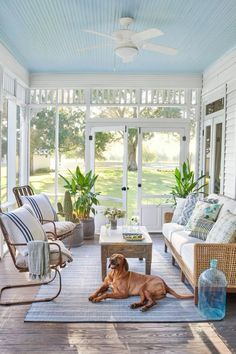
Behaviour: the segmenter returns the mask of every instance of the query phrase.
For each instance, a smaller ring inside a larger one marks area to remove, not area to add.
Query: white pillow
[[[41,223],[44,220],[52,221],[56,221],[58,220],[56,212],[46,194],[41,193],[41,194],[29,196],[22,196],[20,197],[23,204],[24,205],[30,205],[35,215]]]
[[[33,212],[29,206],[25,205],[11,212],[2,213],[0,217],[10,238],[13,243],[26,243],[33,240],[39,240],[46,241],[47,239],[46,235],[38,219],[34,216]],[[26,256],[28,253],[28,249],[27,245],[25,246],[18,246],[16,247],[19,252],[22,256]]]
[[[206,240],[207,243],[235,243],[236,241],[236,215],[231,213],[230,211],[226,211],[226,212],[223,216],[218,219],[213,227],[209,233]]]
[[[181,215],[184,208],[185,202],[186,202],[186,198],[176,198],[176,203],[177,203],[175,208],[171,222],[176,223],[178,223],[178,219],[179,220]]]

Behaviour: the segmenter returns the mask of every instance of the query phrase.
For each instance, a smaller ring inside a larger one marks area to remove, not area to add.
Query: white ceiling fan
[[[119,19],[119,22],[122,27],[121,29],[113,33],[109,34],[98,32],[91,30],[83,30],[86,32],[96,35],[108,38],[114,41],[116,46],[114,50],[115,54],[121,58],[124,63],[132,62],[134,58],[139,52],[142,49],[156,52],[169,55],[174,55],[178,52],[176,49],[168,47],[147,42],[145,41],[162,35],[163,35],[163,32],[156,28],[152,28],[139,32],[130,31],[129,27],[134,21],[134,19],[130,17],[123,17]],[[96,46],[92,48],[99,47],[100,46]],[[86,49],[91,49],[89,48],[83,48]]]

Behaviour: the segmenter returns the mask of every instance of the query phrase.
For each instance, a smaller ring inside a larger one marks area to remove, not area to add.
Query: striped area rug
[[[31,305],[25,317],[25,322],[123,322],[198,322],[205,321],[194,304],[193,300],[180,300],[176,299],[170,295],[158,302],[153,308],[148,311],[143,313],[138,309],[133,310],[128,307],[132,303],[138,301],[139,297],[131,297],[127,299],[117,300],[111,299],[95,304],[88,301],[88,296],[96,290],[101,283],[100,260],[100,249],[99,245],[85,245],[81,247],[71,249],[75,260],[65,268],[61,270],[63,287],[60,296],[53,301],[46,303],[39,303]],[[157,237],[153,238],[155,245],[153,249],[152,273],[161,276],[166,282],[171,287],[179,293],[190,293],[189,288],[180,281],[180,274],[178,268],[171,265],[171,257],[169,253],[165,254],[163,251],[163,242]],[[144,272],[145,262],[137,259],[129,259],[130,270],[143,273]],[[38,296],[47,296],[55,292],[55,288],[56,284],[51,284],[47,286],[42,286],[39,290]]]

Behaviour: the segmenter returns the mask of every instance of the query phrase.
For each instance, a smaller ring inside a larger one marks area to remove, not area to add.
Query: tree
[[[85,113],[83,109],[81,108],[74,109],[70,107],[67,108],[63,107],[59,111],[59,159],[64,154],[67,156],[73,155],[84,154],[84,139],[85,123],[84,119]],[[43,109],[43,110],[34,115],[31,120],[30,151],[31,168],[33,165],[33,157],[35,154],[47,156],[53,154],[55,147],[55,120],[56,114],[55,109]]]

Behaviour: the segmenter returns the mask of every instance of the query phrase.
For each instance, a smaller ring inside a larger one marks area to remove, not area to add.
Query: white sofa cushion
[[[183,245],[181,251],[181,255],[182,259],[187,267],[191,272],[193,275],[194,269],[194,250],[195,244],[193,243],[187,243]]]
[[[181,255],[182,246],[188,243],[194,243],[192,244],[198,243],[202,243],[203,241],[199,239],[192,237],[189,236],[190,233],[191,232],[183,230],[185,231],[179,231],[173,232],[171,239],[172,246],[175,248],[176,252],[180,254]]]
[[[173,232],[180,230],[184,230],[184,226],[182,225],[180,225],[176,223],[164,223],[163,225],[162,232],[165,238],[167,238],[171,243],[171,237]]]

